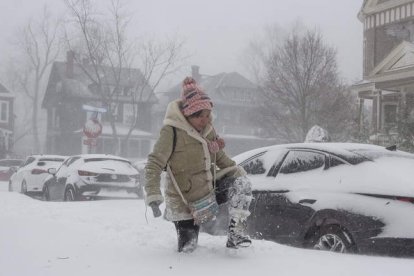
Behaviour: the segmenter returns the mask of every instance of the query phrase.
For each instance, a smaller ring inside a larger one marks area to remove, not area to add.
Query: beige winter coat
[[[160,183],[161,173],[168,162],[169,162],[173,175],[183,195],[188,202],[192,202],[206,196],[209,192],[213,190],[213,176],[214,172],[212,164],[215,161],[218,168],[223,169],[228,169],[233,168],[230,173],[234,176],[243,175],[243,170],[235,167],[235,162],[228,157],[222,149],[217,154],[211,154],[208,149],[206,139],[213,140],[216,135],[211,125],[208,125],[201,134],[191,126],[180,110],[178,100],[172,102],[168,105],[163,127],[160,132],[160,135],[153,149],[153,152],[149,154],[147,164],[145,168],[145,174],[146,182],[145,186],[146,196],[146,204],[156,201],[163,202],[164,200],[161,190]],[[166,206],[165,219],[173,221],[193,219],[187,206],[183,201],[173,184],[170,177],[167,175],[165,191],[165,200]],[[173,130],[172,126],[176,128],[176,145],[173,154]]]

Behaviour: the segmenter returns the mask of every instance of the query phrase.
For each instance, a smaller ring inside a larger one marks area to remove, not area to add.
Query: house
[[[70,155],[89,152],[113,154],[118,154],[126,158],[137,159],[145,157],[149,152],[153,137],[150,132],[151,126],[151,108],[157,101],[153,92],[145,82],[140,70],[132,68],[123,68],[119,72],[120,78],[116,79],[114,73],[118,68],[99,66],[100,83],[93,79],[95,67],[85,61],[81,63],[76,62],[74,53],[69,51],[65,62],[54,62],[52,66],[51,71],[42,105],[47,111],[47,121],[46,152],[53,154],[59,154]],[[112,110],[115,120],[111,126],[108,113],[99,113],[96,117],[100,119],[101,129],[101,134],[90,146],[86,147],[83,129],[90,113],[85,110],[85,106],[95,107],[99,110]],[[114,138],[113,127],[116,131],[116,138]],[[129,139],[125,139],[130,131]],[[136,118],[136,125],[132,126]]]
[[[14,130],[14,95],[10,93],[10,91],[0,83],[0,158],[4,158],[10,155],[13,151],[13,146],[14,136],[13,138]]]
[[[358,15],[359,20],[363,23],[363,79],[351,87],[358,93],[360,105],[360,121],[366,115],[370,117],[370,142],[384,145],[401,141],[405,137],[411,140],[414,133],[414,7],[414,1],[404,0],[365,0]],[[364,106],[371,105],[372,109],[371,114],[363,114]]]
[[[255,148],[269,145],[275,143],[274,139],[261,138],[262,129],[251,119],[251,114],[261,111],[260,105],[259,88],[250,81],[240,74],[236,72],[226,73],[222,73],[210,76],[200,74],[198,66],[192,66],[192,76],[207,93],[214,103],[213,114],[214,126],[219,136],[225,139],[226,143],[226,151],[229,155],[233,155]],[[182,89],[181,82],[159,96],[160,102],[154,109],[154,134],[161,128],[167,104],[171,101],[180,97]]]

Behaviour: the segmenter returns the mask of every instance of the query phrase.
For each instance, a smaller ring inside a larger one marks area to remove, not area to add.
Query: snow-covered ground
[[[254,241],[253,246],[247,249],[231,250],[225,248],[225,237],[210,236],[204,233],[200,234],[199,247],[195,252],[188,254],[176,252],[176,238],[173,224],[162,219],[154,219],[150,210],[146,211],[143,200],[107,200],[84,202],[44,202],[16,193],[7,192],[4,185],[0,185],[0,275],[8,276],[25,275],[35,276],[52,275],[60,276],[67,275],[136,275],[196,275],[200,276],[209,275],[319,275],[394,275],[398,274],[413,275],[414,259],[410,259],[339,254],[294,248],[265,241]]]

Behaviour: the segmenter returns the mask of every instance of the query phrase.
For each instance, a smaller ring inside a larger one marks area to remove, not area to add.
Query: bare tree
[[[134,41],[129,38],[127,32],[131,18],[126,11],[127,7],[121,0],[110,0],[109,11],[106,15],[95,10],[91,0],[64,0],[70,13],[75,33],[80,35],[77,40],[67,33],[66,38],[69,49],[76,51],[79,64],[92,83],[96,84],[97,90],[101,100],[108,110],[107,114],[112,130],[112,134],[117,147],[116,153],[120,152],[116,121],[117,112],[122,96],[127,94],[132,107],[129,122],[129,130],[124,139],[126,143],[140,120],[139,103],[148,102],[151,98],[152,92],[166,76],[174,72],[184,58],[182,55],[183,41],[176,38],[167,38],[165,42],[158,42],[151,40],[142,40]],[[87,67],[82,65],[81,59],[85,59],[89,62]]]
[[[272,29],[268,29],[267,41],[262,45],[255,43],[253,51],[261,62],[261,68],[263,74],[258,74],[259,82],[263,89],[263,100],[264,112],[255,119],[261,123],[268,134],[285,142],[294,142],[303,141],[308,131],[313,125],[317,124],[327,129],[336,138],[342,137],[349,124],[353,121],[351,108],[354,103],[350,93],[340,81],[337,72],[336,51],[325,43],[320,32],[313,30],[306,30],[295,28],[286,35],[275,35]]]
[[[29,133],[33,135],[33,150],[37,151],[41,150],[41,146],[39,134],[39,125],[40,121],[39,117],[40,101],[45,83],[45,78],[49,68],[59,54],[59,40],[58,33],[59,25],[58,21],[53,18],[48,10],[46,5],[43,10],[43,14],[36,21],[30,20],[24,27],[20,29],[16,35],[17,41],[17,47],[15,47],[17,54],[14,64],[11,68],[13,77],[9,80],[16,91],[22,91],[30,102],[31,109],[30,116],[31,123],[30,128],[23,131],[23,136]]]

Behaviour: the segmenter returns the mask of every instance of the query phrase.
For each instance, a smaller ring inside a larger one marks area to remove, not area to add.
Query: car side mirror
[[[55,168],[50,168],[46,171],[50,174],[55,175],[57,173],[57,169]]]
[[[11,167],[9,168],[10,172],[14,173],[17,172],[17,167]]]

